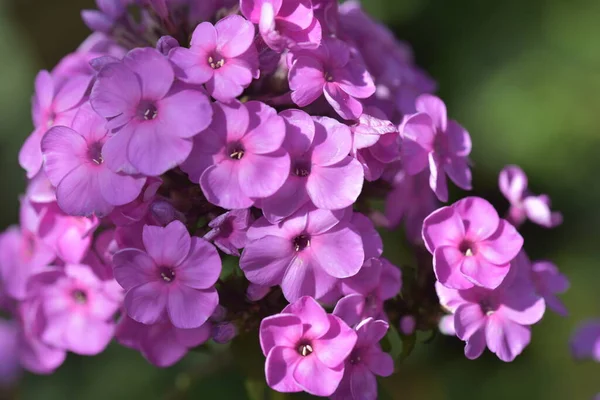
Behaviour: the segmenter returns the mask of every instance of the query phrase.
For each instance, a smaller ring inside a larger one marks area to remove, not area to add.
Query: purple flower
[[[543,316],[545,309],[544,299],[536,294],[535,289],[529,280],[526,271],[516,271],[514,279],[508,280],[494,290],[477,287],[465,290],[450,289],[437,282],[436,289],[441,305],[454,314],[454,327],[459,338],[466,341],[465,354],[468,359],[475,359],[481,355],[486,346],[503,361],[510,362],[529,344],[531,336],[531,330],[529,326],[538,322]],[[514,269],[523,269],[522,261],[516,260]]]
[[[175,327],[168,321],[160,322],[150,325],[142,324],[124,315],[117,328],[116,337],[118,342],[124,346],[138,350],[152,364],[159,367],[167,367],[176,363],[187,354],[189,350],[202,344],[210,339],[211,331],[211,325],[206,323],[197,328],[189,329],[183,329]]]
[[[0,363],[0,389],[4,386],[8,386],[15,382],[19,376],[21,371],[19,360],[19,352],[18,341],[19,329],[17,324],[13,321],[9,321],[0,319],[0,360],[3,360]]]
[[[357,123],[350,127],[353,135],[352,153],[363,166],[366,180],[371,181],[375,181],[381,177],[387,165],[397,160],[400,156],[400,140],[398,128],[385,118],[385,114],[380,110],[374,107],[368,107],[360,117]]]
[[[37,74],[35,85],[35,94],[33,98],[32,115],[35,129],[22,146],[19,155],[19,163],[27,172],[28,179],[34,177],[39,171],[42,165],[41,140],[47,130],[53,126],[59,125],[70,126],[79,106],[84,100],[93,76],[88,74],[71,76],[68,80],[61,82],[47,71],[42,71]]]
[[[108,283],[101,280],[94,274],[89,266],[69,264],[60,269],[49,269],[31,278],[30,285],[30,290],[34,299],[40,302],[39,312],[44,314],[46,323],[40,334],[41,340],[47,345],[85,355],[94,355],[103,351],[111,340],[114,333],[114,327],[113,318],[120,306],[120,301],[114,297]]]
[[[204,324],[213,312],[218,303],[218,295],[214,287],[221,271],[221,262],[215,247],[203,239],[190,236],[185,227],[180,221],[174,221],[165,227],[144,226],[142,239],[146,251],[130,248],[119,251],[113,257],[115,278],[127,292],[125,298],[125,307],[129,316],[138,322],[145,324],[153,324],[168,320],[177,328],[186,329],[197,328]]]
[[[211,203],[227,209],[240,209],[252,206],[255,200],[273,195],[284,183],[289,173],[290,167],[289,155],[281,146],[285,137],[285,127],[283,118],[279,117],[274,109],[260,102],[252,101],[244,104],[237,102],[227,104],[217,103],[213,104],[214,114],[213,122],[210,127],[195,138],[193,151],[188,160],[181,166],[193,182],[199,182],[206,197]]]
[[[283,186],[273,195],[261,201],[264,214],[269,221],[276,222],[290,215],[308,202],[321,209],[336,210],[348,207],[356,201],[362,189],[364,178],[362,168],[358,161],[349,155],[352,140],[348,127],[330,118],[324,117],[312,117],[300,110],[287,110],[279,114],[284,118],[286,125],[286,137],[283,146],[289,153],[291,160],[289,173]]]
[[[471,151],[471,140],[468,132],[455,121],[448,121],[446,107],[442,100],[432,95],[425,94],[418,97],[416,101],[417,113],[407,117],[400,128],[402,139],[402,157],[404,168],[408,174],[414,175],[429,168],[430,174],[430,187],[436,194],[440,201],[446,202],[448,198],[446,175],[460,187],[465,190],[471,190],[471,172],[469,168],[468,156]]]
[[[340,279],[349,277],[358,273],[364,261],[364,246],[360,234],[348,221],[348,209],[334,212],[304,207],[276,225],[271,225],[264,217],[256,221],[248,231],[248,243],[241,256],[240,267],[250,282],[264,286],[281,286],[286,299],[291,302],[307,295],[317,298],[321,297],[331,290]]]
[[[115,206],[127,204],[137,198],[146,180],[144,177],[134,177],[114,172],[107,167],[102,156],[102,148],[108,137],[108,132],[105,127],[105,120],[94,112],[89,105],[83,105],[72,123],[72,129],[65,126],[56,126],[50,129],[42,141],[42,152],[44,156],[44,169],[49,180],[57,189],[56,195],[58,204],[68,215],[79,215],[83,216],[95,214],[99,216],[107,215]]]
[[[289,73],[289,85],[292,92],[292,99],[299,107],[304,107],[314,102],[323,94],[331,106],[342,118],[350,120],[358,119],[363,112],[363,106],[358,99],[364,99],[370,97],[375,91],[375,85],[361,58],[343,41],[333,38],[323,39],[320,47],[314,50],[300,50],[293,53]]]
[[[416,175],[409,175],[402,169],[393,176],[392,183],[393,190],[388,194],[385,203],[385,214],[382,224],[389,228],[395,228],[403,219],[408,239],[415,243],[422,241],[421,233],[424,219],[439,207],[439,203],[435,195],[430,188],[428,182],[428,173],[424,172]]]
[[[275,51],[280,52],[287,48],[291,48],[295,46],[308,47],[315,47],[320,44],[322,35],[320,22],[314,16],[311,0],[240,0],[240,7],[243,15],[253,23],[258,24],[260,33],[266,44]]]
[[[104,65],[100,71],[91,93],[90,102],[95,111],[108,120],[106,128],[117,132],[106,141],[102,149],[102,156],[109,168],[116,172],[125,171],[132,173],[138,172],[150,176],[158,176],[183,162],[191,152],[192,144],[191,138],[206,128],[211,123],[212,111],[207,96],[198,88],[179,83],[174,83],[175,76],[173,68],[167,59],[154,48],[138,48],[129,52],[122,62],[114,62]]]
[[[51,346],[42,341],[41,336],[47,325],[48,321],[42,309],[42,304],[38,298],[34,300],[20,303],[17,312],[17,320],[19,324],[19,331],[18,345],[20,362],[23,368],[37,374],[50,374],[60,366],[64,361],[66,357],[66,350]]]
[[[46,267],[55,259],[56,255],[49,246],[27,232],[22,232],[16,227],[11,227],[0,235],[0,281],[4,295],[10,298],[18,300],[23,300],[26,293],[26,287],[28,279],[34,274],[41,271]]]
[[[500,218],[491,204],[482,198],[474,197],[467,197],[449,206],[438,209],[426,218],[423,224],[423,237],[426,247],[433,256],[434,271],[439,282],[446,287],[454,289],[466,289],[477,286],[493,289],[499,286],[508,274],[511,262],[517,255],[523,246],[523,238],[510,223]]]
[[[185,82],[196,84],[205,84],[208,93],[214,98],[220,101],[227,102],[241,95],[244,89],[249,86],[253,79],[259,77],[258,60],[258,54],[253,42],[255,30],[253,24],[238,15],[232,15],[217,22],[215,26],[208,22],[204,22],[197,26],[192,36],[190,49],[180,47],[171,51],[169,59],[177,67],[176,71],[178,78]]]
[[[127,14],[127,6],[133,3],[135,0],[96,0],[98,10],[82,10],[81,15],[84,22],[91,30],[110,34],[116,22]]]
[[[532,279],[538,292],[544,299],[548,308],[554,312],[564,317],[568,316],[568,312],[565,306],[557,296],[557,294],[563,293],[568,290],[570,283],[566,277],[560,273],[556,265],[548,261],[537,261],[531,264]]]
[[[571,352],[576,359],[581,359],[590,358],[597,362],[600,362],[600,320],[588,320],[579,325],[579,326],[571,338],[570,342]]]
[[[231,255],[239,256],[239,249],[244,248],[247,242],[246,233],[250,225],[255,221],[249,209],[240,209],[231,211],[221,215],[210,222],[209,227],[213,228],[204,237],[204,239],[211,241],[220,249],[225,253]]]
[[[383,352],[379,343],[387,333],[389,326],[385,321],[369,318],[362,321],[355,329],[357,336],[356,344],[345,364],[344,376],[336,391],[331,397],[332,400],[377,400],[377,383],[376,376],[388,377],[394,372],[394,365],[392,357],[388,354]]]
[[[289,305],[279,314],[262,319],[260,330],[260,342],[263,353],[267,358],[265,368],[267,384],[274,390],[285,393],[305,391],[315,396],[330,396],[337,388],[344,374],[344,361],[349,356],[357,341],[357,334],[336,316],[328,314],[312,297],[301,297],[295,302]]]
[[[520,167],[513,165],[508,165],[500,172],[499,179],[499,186],[502,193],[510,201],[510,209],[507,217],[515,226],[519,226],[527,219],[537,224],[547,228],[552,228],[562,224],[562,214],[559,212],[553,212],[550,208],[550,198],[546,195],[541,195],[535,196],[527,189],[528,183],[527,177]]]
[[[384,301],[396,297],[400,291],[402,285],[401,276],[401,272],[399,268],[393,265],[386,259],[371,258],[367,260],[359,272],[354,276],[345,279],[340,282],[340,293],[345,296],[355,294],[361,295],[350,297],[346,300],[342,299],[338,302],[338,306],[343,303],[348,302],[344,307],[349,307],[353,310],[357,310],[357,319],[347,317],[347,313],[336,307],[337,312],[333,312],[342,318],[351,325],[355,325],[364,319],[371,317],[378,319],[386,319],[383,307]]]
[[[410,315],[405,315],[400,319],[400,323],[399,328],[400,328],[400,332],[405,335],[411,335],[415,332],[416,326],[416,321],[414,316]]]

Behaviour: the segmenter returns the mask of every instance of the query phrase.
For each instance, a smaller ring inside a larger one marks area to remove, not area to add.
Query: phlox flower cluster
[[[529,262],[518,226],[527,219],[549,228],[560,224],[561,215],[550,210],[549,197],[530,195],[523,171],[512,165],[500,174],[500,188],[511,204],[505,220],[487,200],[472,196],[444,206],[451,196],[449,181],[462,190],[472,190],[470,133],[449,116],[444,102],[435,95],[436,83],[415,64],[409,45],[396,40],[388,29],[368,17],[356,1],[310,0],[97,0],[98,10],[83,10],[83,21],[95,32],[52,70],[38,73],[33,100],[33,131],[24,144],[18,158],[30,181],[21,201],[20,225],[8,228],[0,237],[0,307],[12,318],[0,321],[0,382],[17,377],[19,368],[46,375],[61,366],[68,352],[89,356],[101,353],[112,340],[140,352],[152,364],[166,368],[209,340],[222,344],[256,332],[265,358],[265,380],[273,390],[359,400],[377,398],[377,378],[394,374],[394,358],[383,350],[388,333],[406,337],[437,328],[440,321],[466,343],[466,357],[477,358],[487,347],[503,361],[511,361],[530,343],[530,326],[541,319],[547,307],[563,315],[567,312],[556,295],[568,289],[568,281],[550,261]],[[392,230],[404,223],[408,248],[415,252],[409,275],[384,257],[383,241],[376,227]]]

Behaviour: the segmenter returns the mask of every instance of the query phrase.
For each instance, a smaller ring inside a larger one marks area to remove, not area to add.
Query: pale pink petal
[[[245,195],[252,198],[264,198],[273,195],[277,190],[281,188],[289,175],[290,167],[290,161],[289,156],[282,148],[279,151],[266,155],[247,153],[239,163],[239,184],[240,188]]]
[[[467,341],[479,330],[486,324],[486,317],[483,313],[479,304],[469,303],[459,306],[455,313],[454,324],[457,336],[461,339]]]
[[[122,63],[111,63],[103,67],[98,74],[90,96],[90,102],[95,111],[102,116],[106,118],[114,117],[123,114],[132,118],[140,101],[142,94],[141,88],[138,79],[134,73]]]
[[[158,266],[175,267],[180,265],[186,258],[190,252],[191,244],[191,238],[185,226],[182,222],[176,220],[164,227],[145,225],[143,228],[142,239],[147,252]]]
[[[266,355],[276,346],[282,346],[291,348],[295,348],[302,336],[303,330],[302,322],[298,316],[291,314],[277,314],[265,318],[261,321],[260,328],[260,344],[264,355]]]
[[[464,352],[466,357],[471,360],[478,358],[482,354],[486,347],[486,330],[483,328],[476,332],[470,337],[465,346]]]
[[[212,314],[218,304],[219,300],[218,294],[214,288],[207,290],[198,290],[188,287],[183,284],[179,284],[178,287],[172,288],[168,294],[167,309],[169,318],[175,327],[185,329],[197,328],[204,324]]]
[[[188,86],[180,85],[176,85],[166,98],[160,100],[160,111],[159,120],[163,127],[165,133],[170,131],[170,134],[183,138],[190,138],[205,130],[211,124],[213,112],[211,105],[207,96],[201,91]]]
[[[344,119],[349,120],[354,120],[359,118],[363,111],[362,103],[342,90],[336,83],[326,82],[324,88],[324,96],[328,102],[337,113],[339,115]]]
[[[328,331],[322,336],[317,339],[312,341],[312,345],[314,353],[321,362],[326,366],[330,368],[335,368],[344,362],[354,348],[357,340],[357,333],[338,317],[333,315],[328,315],[329,322],[330,326]]]
[[[207,22],[201,22],[195,29],[192,35],[191,42],[192,50],[195,46],[201,48],[207,52],[213,51],[216,49],[217,37],[217,32],[215,28],[211,23]]]
[[[175,65],[175,71],[177,75],[177,78],[184,82],[195,84],[204,84],[212,78],[215,72],[214,68],[211,68],[208,62],[209,53],[202,50],[194,49],[187,49],[182,47],[178,47],[170,51],[169,56],[170,61]]]
[[[346,227],[336,227],[328,232],[311,239],[311,245],[314,259],[323,270],[328,274],[337,278],[346,278],[355,275],[360,269],[364,261],[364,251],[362,241],[360,235]]]
[[[234,58],[244,53],[249,47],[253,45],[255,30],[254,25],[239,15],[231,15],[220,20],[215,26],[217,33],[217,51],[224,56],[228,58]]]
[[[191,247],[186,258],[177,268],[175,272],[177,280],[194,289],[207,289],[214,285],[218,279],[221,271],[221,261],[218,253],[214,246],[207,241],[196,237],[192,237],[191,242]]]
[[[317,396],[329,396],[334,393],[343,377],[344,367],[343,363],[334,369],[329,368],[322,363],[313,353],[311,356],[303,357],[297,365],[293,373],[293,376],[297,383],[308,393]]]
[[[244,250],[240,259],[240,267],[249,281],[265,286],[274,286],[280,284],[287,268],[294,256],[293,248],[290,240],[275,236],[266,236],[260,239],[250,242]]]
[[[322,95],[325,83],[325,75],[322,64],[317,60],[313,58],[304,56],[299,56],[290,69],[289,74],[289,84],[292,91],[291,97],[295,104],[301,107],[309,105]]]
[[[87,144],[83,137],[75,131],[70,128],[62,126],[57,126],[50,129],[43,137],[41,143],[41,149],[44,156],[44,169],[49,180],[56,187],[65,176],[76,168],[84,163],[88,148]]]
[[[434,258],[433,262],[434,266],[434,270],[437,280],[445,286],[452,289],[460,289],[458,290],[468,289],[474,286],[473,283],[466,279],[460,271],[460,268],[465,257],[457,248],[449,246],[442,246],[436,248],[434,252]]]
[[[254,201],[245,194],[241,187],[240,182],[238,177],[240,173],[239,164],[232,161],[224,161],[217,165],[214,165],[204,171],[200,179],[200,185],[207,200],[214,204],[227,209],[238,209],[247,208],[253,205]]]
[[[126,310],[129,316],[136,321],[145,324],[154,324],[163,318],[165,313],[165,308],[167,304],[167,293],[165,290],[165,282],[158,281],[146,283],[140,286],[136,286],[129,290],[125,296],[124,302]]]
[[[265,366],[266,383],[273,389],[279,392],[286,393],[303,391],[303,388],[299,386],[294,378],[293,373],[298,363],[302,358],[296,349],[278,346],[273,348],[267,355]]]
[[[460,267],[460,271],[464,276],[467,279],[475,285],[491,289],[497,288],[505,279],[510,269],[510,264],[499,265],[490,263],[484,257],[470,256],[464,257],[462,265]]]
[[[423,239],[428,250],[433,253],[437,247],[445,246],[458,247],[463,239],[465,234],[465,229],[464,224],[460,217],[453,207],[442,207],[431,214],[423,221]]]
[[[453,207],[461,218],[465,221],[466,232],[466,236],[470,241],[478,242],[487,239],[498,231],[500,220],[496,211],[492,205],[487,201],[478,197],[467,197],[455,203]]]
[[[123,60],[124,64],[137,75],[136,81],[140,82],[141,86],[141,97],[146,100],[158,100],[164,97],[172,86],[174,79],[174,72],[172,67],[168,60],[160,52],[153,48],[136,48],[128,53]]]
[[[114,254],[112,260],[114,267],[114,276],[118,283],[126,290],[136,286],[142,285],[148,282],[160,282],[160,277],[156,265],[153,259],[143,251],[136,249],[124,249]]]
[[[445,132],[447,128],[447,112],[446,107],[443,101],[436,96],[427,94],[423,94],[417,98],[416,103],[416,109],[420,112],[427,113],[432,119],[436,128],[441,132]]]
[[[531,337],[531,331],[529,327],[520,325],[509,320],[505,320],[492,316],[488,321],[486,332],[486,341],[489,349],[497,355],[502,361],[509,362],[514,360],[523,350],[529,344]]]
[[[522,248],[524,241],[523,237],[518,232],[514,226],[504,220],[500,220],[497,231],[486,240],[477,244],[477,253],[482,255],[488,262],[500,265],[508,263],[515,258]]]
[[[99,180],[97,174],[86,165],[81,165],[69,173],[61,180],[56,192],[57,202],[60,207],[65,213],[75,216],[89,216],[93,214],[100,216],[105,216],[112,210],[113,206],[102,197],[101,193]]]
[[[511,204],[519,204],[527,188],[528,182],[527,177],[521,168],[515,165],[508,165],[499,173],[499,187],[501,191]]]
[[[331,210],[341,209],[350,206],[356,201],[362,190],[364,178],[363,169],[359,162],[355,158],[349,157],[335,165],[324,167],[313,166],[310,174],[307,180],[306,186],[307,192],[313,203],[319,208]]]
[[[331,118],[325,117],[314,117],[316,131],[313,143],[313,150],[311,158],[313,164],[324,166],[329,166],[337,163],[345,159],[350,154],[352,143],[352,135],[350,129],[345,125]]]

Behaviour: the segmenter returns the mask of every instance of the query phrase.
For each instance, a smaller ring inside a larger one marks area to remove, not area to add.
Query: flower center
[[[87,297],[86,293],[83,290],[77,289],[72,292],[72,296],[76,303],[78,304],[82,304],[82,305],[87,303]]]
[[[469,241],[465,240],[465,241],[461,242],[459,246],[459,251],[464,255],[468,257],[473,256],[476,254],[476,248],[475,244]]]
[[[157,109],[156,105],[150,102],[142,102],[139,107],[138,111],[141,118],[145,120],[153,120],[157,117],[158,113],[158,109]]]
[[[324,76],[326,81],[328,82],[332,82],[334,79],[331,73],[326,71]]]
[[[293,244],[295,251],[299,252],[310,246],[310,236],[306,235],[299,235],[293,239]]]
[[[175,279],[175,273],[173,269],[168,267],[160,267],[159,270],[160,276],[166,283],[170,283],[174,281]]]
[[[244,157],[245,151],[243,147],[240,143],[234,143],[229,146],[227,153],[228,153],[230,158],[234,160],[240,160]]]
[[[104,161],[102,155],[102,145],[100,142],[96,142],[91,144],[88,148],[88,159],[97,165],[101,165]]]
[[[223,66],[225,62],[224,58],[218,55],[212,55],[214,56],[209,56],[207,60],[209,65],[213,69],[219,69]]]
[[[349,358],[350,364],[355,365],[361,363],[361,356],[359,351],[355,350],[351,353],[351,354]]]
[[[301,344],[299,345],[297,350],[300,355],[304,357],[305,357],[313,353],[313,349],[311,345],[307,343],[305,344]]]
[[[494,306],[493,301],[488,298],[483,298],[479,303],[482,313],[488,316],[493,315],[496,309]]]
[[[292,169],[292,174],[298,177],[305,177],[309,176],[311,171],[310,164],[304,161],[298,161],[293,164]]]

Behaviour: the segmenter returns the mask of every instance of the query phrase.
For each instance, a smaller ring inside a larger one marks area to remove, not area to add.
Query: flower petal
[[[129,316],[136,321],[147,325],[156,323],[164,317],[167,300],[167,294],[164,282],[149,282],[142,285],[131,288],[127,293],[124,300],[125,308]]]
[[[207,289],[213,286],[218,279],[221,272],[221,261],[218,253],[214,246],[207,241],[196,237],[192,237],[190,250],[184,261],[175,270],[177,280],[190,287],[196,289]]]
[[[175,267],[181,264],[186,258],[190,252],[191,244],[191,238],[184,224],[176,219],[165,227],[145,225],[143,228],[142,239],[147,252],[153,259],[158,266]]]
[[[207,321],[214,311],[219,301],[219,296],[214,288],[206,290],[197,290],[189,287],[181,282],[178,286],[171,289],[168,294],[167,307],[169,318],[175,327],[185,329],[198,328]]]
[[[148,282],[159,282],[160,275],[157,272],[157,267],[153,260],[149,255],[142,251],[137,249],[123,249],[113,255],[112,260],[114,267],[114,276],[118,283],[126,290],[128,290],[136,286],[142,285]]]

